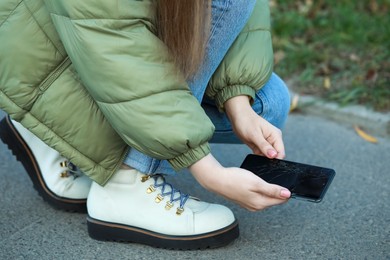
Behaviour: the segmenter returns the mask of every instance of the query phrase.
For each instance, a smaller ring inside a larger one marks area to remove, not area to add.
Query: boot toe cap
[[[228,208],[222,205],[214,204],[209,204],[206,211],[197,213],[194,214],[194,233],[198,234],[211,232],[225,228],[230,225],[235,221],[235,217],[232,211]]]

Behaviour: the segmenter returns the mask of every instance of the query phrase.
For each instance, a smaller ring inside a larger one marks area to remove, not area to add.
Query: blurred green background
[[[304,0],[294,1],[270,0],[272,16],[273,37],[275,56],[275,71],[290,82],[290,86],[297,94],[309,94],[328,100],[337,102],[341,105],[360,104],[378,111],[390,112],[390,0],[367,0],[363,1],[343,0]]]

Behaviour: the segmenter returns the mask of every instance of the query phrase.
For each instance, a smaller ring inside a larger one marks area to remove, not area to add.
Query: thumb
[[[263,180],[262,179],[262,184],[260,188],[259,186],[259,191],[261,191],[261,193],[271,198],[280,199],[287,199],[291,197],[291,193],[288,189],[278,185],[268,183]]]
[[[271,159],[274,158],[278,157],[278,153],[274,147],[267,141],[262,137],[261,137],[257,139],[255,143],[257,149],[259,149],[263,155]]]

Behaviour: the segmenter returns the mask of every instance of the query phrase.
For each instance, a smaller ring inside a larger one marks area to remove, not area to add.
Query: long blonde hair
[[[176,63],[186,78],[189,78],[197,71],[203,60],[209,31],[211,6],[211,0],[157,0],[157,22],[158,36],[168,47],[173,56]]]

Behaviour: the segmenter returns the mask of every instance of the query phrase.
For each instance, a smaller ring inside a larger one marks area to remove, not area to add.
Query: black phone
[[[275,159],[270,159],[260,155],[249,154],[242,163],[241,168],[248,170],[252,172],[267,182],[280,185],[290,190],[292,198],[302,199],[313,202],[320,202],[323,198],[335,175],[335,171],[333,169],[320,167],[306,164],[283,160]]]

